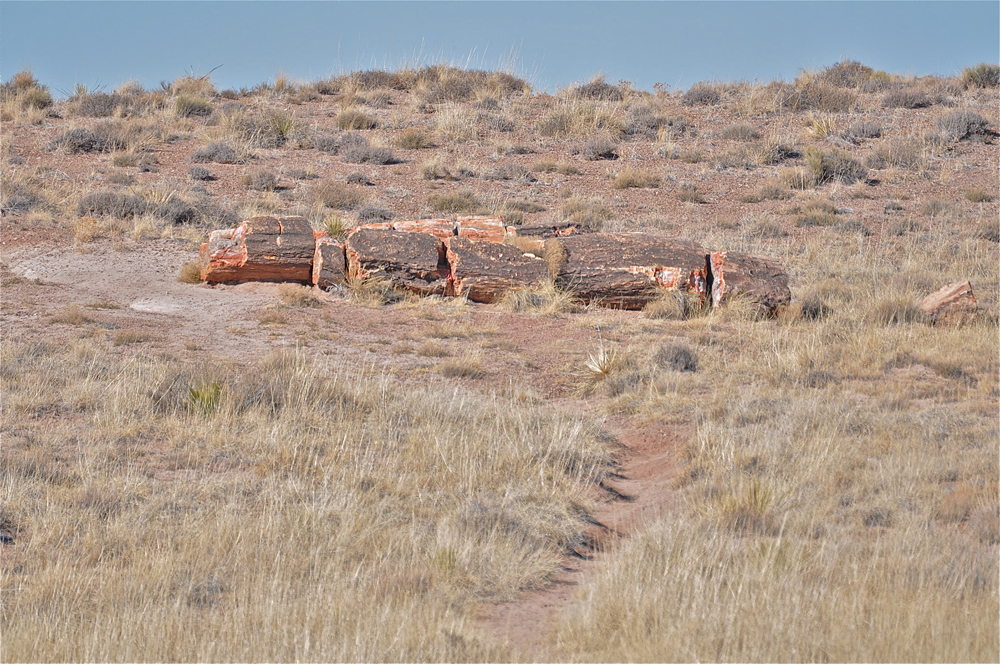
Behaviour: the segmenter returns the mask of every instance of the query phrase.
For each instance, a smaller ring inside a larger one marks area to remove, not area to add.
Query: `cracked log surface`
[[[463,237],[457,237],[445,241],[447,258],[451,271],[448,294],[454,296],[467,295],[468,299],[476,302],[489,303],[495,302],[507,291],[515,288],[540,286],[548,276],[548,265],[544,260],[524,252],[514,246],[499,243],[478,241]]]
[[[978,311],[978,304],[969,281],[949,283],[923,299],[918,306],[921,312],[934,324],[959,325],[968,322],[974,318]]]
[[[444,294],[447,287],[448,266],[445,261],[442,241],[431,234],[420,232],[405,232],[367,228],[360,228],[349,235],[345,241],[345,250],[348,275],[359,277],[386,277],[395,284],[420,294]]]
[[[594,233],[584,235],[563,237],[558,240],[566,252],[565,263],[559,272],[558,283],[573,292],[581,300],[615,308],[640,309],[661,294],[663,290],[679,290],[696,292],[705,295],[707,286],[707,251],[695,244],[642,233],[623,233],[619,234]]]
[[[593,233],[594,231],[587,227],[575,222],[565,221],[548,224],[537,224],[513,227],[514,234],[521,237],[536,237],[544,239],[549,238]]]
[[[316,239],[316,247],[314,255],[312,273],[312,284],[326,290],[335,285],[342,285],[346,283],[347,267],[344,252],[344,244],[328,237],[321,237]]]
[[[712,281],[712,305],[716,306],[736,298],[746,298],[764,308],[768,314],[773,315],[777,310],[790,302],[791,296],[788,284],[788,275],[777,262],[764,258],[731,251],[710,253]]]
[[[316,238],[308,221],[302,217],[292,216],[280,217],[261,216],[248,219],[235,228],[213,231],[208,242],[202,245],[199,256],[199,264],[202,280],[211,283],[252,281],[295,281],[309,284],[311,280],[311,266],[315,251]]]

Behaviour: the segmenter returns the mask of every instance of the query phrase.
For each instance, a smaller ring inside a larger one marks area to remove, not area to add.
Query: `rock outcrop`
[[[315,252],[316,236],[307,220],[297,216],[273,217],[269,215],[249,218],[234,229],[212,231],[209,241],[201,246],[199,264],[202,280],[211,283],[251,281],[288,281],[310,283],[313,257]]]

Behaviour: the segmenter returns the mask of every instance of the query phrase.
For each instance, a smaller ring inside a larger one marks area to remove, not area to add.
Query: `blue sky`
[[[150,87],[192,71],[204,73],[221,64],[211,77],[219,88],[253,86],[283,71],[295,79],[312,80],[349,70],[440,62],[493,69],[507,63],[538,88],[552,90],[603,73],[612,83],[624,78],[647,90],[659,81],[683,90],[699,80],[792,79],[801,69],[818,68],[847,57],[890,72],[919,75],[960,73],[963,66],[1000,59],[1000,2],[226,2],[22,2],[0,1],[0,76],[5,80],[26,66],[57,93],[69,93],[76,84],[113,87],[130,78]]]

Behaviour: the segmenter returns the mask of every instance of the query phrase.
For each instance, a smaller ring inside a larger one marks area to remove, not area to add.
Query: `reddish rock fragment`
[[[499,243],[503,242],[506,235],[502,217],[465,217],[457,219],[457,236],[472,240]]]
[[[507,291],[515,288],[540,286],[548,276],[548,267],[545,261],[522,251],[516,247],[500,243],[476,241],[463,237],[457,237],[445,241],[447,259],[451,272],[447,294],[454,296],[466,295],[472,302],[493,303]]]
[[[253,281],[294,281],[306,283],[311,282],[311,265],[315,249],[314,233],[308,221],[301,217],[279,217],[261,216],[248,219],[234,229],[213,231],[210,235],[209,242],[202,245],[199,260],[202,279],[210,283]]]
[[[714,307],[738,297],[745,298],[759,305],[770,315],[775,314],[778,309],[787,305],[791,297],[788,285],[788,275],[778,263],[765,258],[729,251],[710,253],[712,284],[712,302]]]
[[[624,233],[618,234],[595,233],[568,237],[557,240],[566,251],[566,261],[559,274],[558,283],[574,292],[580,300],[622,309],[640,309],[664,290],[692,291],[706,296],[708,267],[706,250],[694,244],[641,233]]]
[[[420,220],[408,220],[396,222],[392,224],[392,229],[401,232],[414,232],[430,234],[442,240],[456,236],[457,232],[457,225],[455,221],[444,219],[424,219]]]
[[[317,238],[312,271],[312,284],[322,289],[327,289],[333,286],[345,284],[347,270],[343,243],[327,237]]]
[[[360,228],[349,235],[344,243],[348,275],[362,277],[383,276],[400,286],[421,294],[443,294],[446,290],[449,271],[442,242],[431,234],[417,232],[413,233],[369,228]]]
[[[918,306],[921,311],[933,324],[960,325],[969,322],[974,318],[978,311],[978,303],[973,293],[970,281],[964,281],[947,284],[922,300]]]

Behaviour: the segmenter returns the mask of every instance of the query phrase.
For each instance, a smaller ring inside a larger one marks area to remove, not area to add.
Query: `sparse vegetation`
[[[481,209],[482,205],[474,191],[466,189],[453,192],[437,194],[432,194],[427,197],[426,204],[433,211],[451,214],[460,213],[472,213]]]

